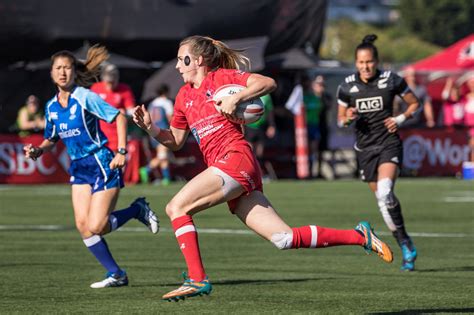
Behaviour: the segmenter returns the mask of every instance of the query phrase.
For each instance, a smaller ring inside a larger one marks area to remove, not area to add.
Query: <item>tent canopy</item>
[[[474,70],[474,34],[473,34],[459,41],[445,49],[431,56],[409,65],[404,68],[412,68],[417,72],[423,73],[424,72],[430,72],[439,71],[455,73],[458,72],[463,72],[467,70]]]
[[[109,51],[109,58],[107,62],[115,65],[119,68],[142,69],[149,69],[150,65],[146,62],[141,61],[136,59],[124,56],[119,54],[113,53]],[[28,62],[24,67],[28,70],[40,70],[49,69],[51,64],[50,58],[35,62]],[[81,60],[85,60],[87,56],[87,52],[90,47],[90,43],[85,42],[83,46],[77,50],[72,52],[76,58]]]
[[[436,102],[442,99],[441,94],[447,78],[449,77],[454,78],[457,85],[461,86],[465,84],[466,80],[474,75],[474,33],[457,42],[443,50],[433,55],[412,64],[405,66],[402,71],[402,74],[409,69],[415,70],[418,82],[426,85],[429,94]]]

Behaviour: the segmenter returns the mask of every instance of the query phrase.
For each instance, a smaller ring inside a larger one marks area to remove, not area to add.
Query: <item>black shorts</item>
[[[390,145],[384,146],[379,146],[361,151],[356,150],[357,161],[358,163],[359,175],[362,181],[367,182],[376,182],[378,175],[378,166],[384,163],[393,163],[399,166],[400,170],[403,160],[403,147],[401,143],[399,144],[395,143]]]

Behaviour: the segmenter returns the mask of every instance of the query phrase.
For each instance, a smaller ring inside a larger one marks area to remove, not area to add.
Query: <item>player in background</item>
[[[85,88],[98,74],[100,63],[109,58],[105,47],[93,46],[88,50],[87,59],[84,63],[77,60],[70,51],[59,51],[52,56],[51,77],[59,92],[46,104],[46,125],[43,142],[37,147],[30,144],[24,147],[26,158],[38,159],[44,152],[50,152],[58,140],[62,140],[72,161],[69,169],[72,192],[72,200],[76,226],[86,246],[107,271],[105,280],[91,284],[92,288],[116,287],[128,284],[127,274],[118,265],[112,256],[103,235],[115,230],[134,217],[144,224],[154,233],[159,232],[158,220],[144,198],[137,198],[128,208],[112,212],[115,207],[120,190],[123,186],[121,168],[125,165],[126,129],[126,118],[120,111],[107,104],[96,94]],[[107,139],[98,127],[98,119],[110,122],[117,121],[118,151],[115,155],[106,145]]]
[[[346,126],[355,120],[356,138],[355,148],[361,180],[368,183],[370,188],[375,194],[379,208],[385,222],[401,248],[403,256],[401,270],[412,271],[417,255],[416,248],[406,231],[400,203],[394,192],[394,185],[402,164],[403,151],[402,142],[397,132],[399,128],[419,108],[419,101],[403,79],[391,71],[381,71],[377,68],[379,60],[377,48],[373,43],[377,35],[367,35],[355,50],[355,65],[358,73],[348,76],[338,89],[338,121],[340,126]],[[397,94],[408,104],[406,111],[393,118],[393,100]]]
[[[163,84],[157,90],[158,97],[152,100],[148,106],[148,110],[151,116],[152,121],[158,128],[165,129],[169,129],[169,125],[173,112],[173,102],[168,98],[169,88],[167,85]],[[171,180],[170,169],[170,157],[171,153],[168,147],[164,146],[154,139],[151,139],[151,143],[156,151],[156,156],[150,160],[146,166],[140,168],[140,175],[143,182],[148,182],[149,174],[159,166],[161,174],[162,177],[160,183],[165,186],[169,185]]]
[[[119,69],[113,64],[108,64],[103,67],[101,74],[101,81],[93,84],[90,89],[97,94],[107,103],[118,110],[125,116],[128,112],[129,116],[136,104],[131,88],[126,84],[119,82]],[[118,150],[118,138],[116,122],[109,123],[103,120],[99,120],[100,128],[107,138],[108,140],[107,146],[113,151]]]
[[[312,225],[291,228],[279,216],[263,193],[261,173],[257,160],[250,146],[243,136],[241,125],[231,122],[228,118],[232,118],[239,103],[254,99],[271,92],[276,86],[273,79],[261,75],[238,70],[240,63],[248,64],[248,59],[238,51],[231,49],[222,42],[204,36],[192,36],[181,41],[177,55],[176,68],[182,76],[185,84],[180,90],[176,99],[170,129],[160,129],[153,124],[149,114],[144,105],[136,108],[132,119],[158,141],[173,150],[179,150],[184,144],[187,136],[191,132],[199,145],[208,168],[189,181],[172,199],[166,206],[166,212],[170,219],[174,232],[188,268],[188,273],[182,286],[164,295],[163,300],[178,300],[211,292],[212,287],[204,269],[199,248],[197,231],[193,222],[193,215],[223,202],[227,202],[231,212],[258,235],[271,242],[279,249],[312,248],[346,245],[364,246],[367,251],[374,251],[386,262],[392,262],[392,253],[388,246],[376,237],[368,222],[360,222],[355,229],[339,230]],[[247,87],[240,92],[218,101],[222,111],[217,113],[212,99],[216,89],[227,84],[237,84]]]

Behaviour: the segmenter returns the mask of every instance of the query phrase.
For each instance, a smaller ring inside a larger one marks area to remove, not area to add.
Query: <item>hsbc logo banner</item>
[[[15,184],[60,183],[67,183],[69,179],[68,170],[70,161],[65,147],[62,142],[58,142],[53,151],[43,155],[35,161],[24,158],[23,146],[29,143],[35,145],[39,145],[43,140],[42,135],[34,135],[27,137],[19,137],[15,135],[0,135],[0,183]]]
[[[383,100],[381,96],[376,96],[378,97],[373,97],[360,99],[356,99],[356,107],[359,113],[364,113],[377,111],[381,111],[383,108]]]
[[[451,130],[447,129],[427,130],[421,129],[417,130],[401,130],[400,135],[403,140],[404,153],[403,158],[403,167],[407,170],[413,171],[420,176],[453,176],[462,171],[462,163],[469,160],[469,154],[470,150],[467,143],[467,130]]]

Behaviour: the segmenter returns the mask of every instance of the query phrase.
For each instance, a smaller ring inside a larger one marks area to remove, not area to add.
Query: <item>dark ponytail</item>
[[[378,61],[379,60],[377,47],[373,44],[376,39],[377,39],[377,35],[373,34],[369,34],[364,37],[362,41],[356,48],[355,52],[355,56],[357,59],[357,52],[360,50],[366,49],[371,50],[373,55],[374,59]]]

